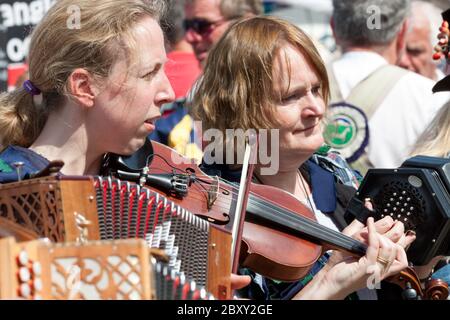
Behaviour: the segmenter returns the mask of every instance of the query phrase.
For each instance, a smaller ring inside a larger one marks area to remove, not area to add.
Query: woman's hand
[[[357,290],[367,287],[375,288],[380,281],[388,277],[398,273],[408,266],[407,256],[402,246],[395,243],[385,236],[377,233],[375,224],[373,218],[369,218],[367,225],[367,240],[368,248],[365,256],[359,259],[349,256],[342,255],[340,252],[334,252],[330,259],[330,268],[326,275],[327,282],[334,286],[337,292],[340,292],[339,296],[343,297]],[[356,232],[357,236],[361,235],[361,232]]]
[[[366,287],[375,287],[381,280],[398,273],[408,266],[406,254],[403,247],[377,232],[377,225],[374,223],[373,218],[369,218],[367,224],[367,242],[368,248],[365,256],[358,258],[336,251],[332,255],[328,263],[300,293],[294,298],[313,299],[342,299],[353,292]],[[359,237],[362,234],[363,226],[355,223],[349,226],[345,231],[347,235]],[[387,229],[390,223],[379,223],[378,228]]]
[[[375,226],[377,233],[382,235],[406,249],[416,238],[415,232],[409,230],[405,233],[404,225],[401,221],[394,220],[389,216],[387,216],[375,222]],[[368,230],[362,223],[355,219],[346,229],[344,229],[343,233],[351,236],[355,239],[362,242],[366,242]],[[373,211],[373,206],[370,200],[366,198],[365,203],[366,208]]]

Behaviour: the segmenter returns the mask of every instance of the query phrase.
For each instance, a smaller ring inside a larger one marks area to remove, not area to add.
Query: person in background
[[[263,5],[262,0],[185,0],[185,16],[184,25],[186,34],[185,39],[192,47],[197,59],[196,66],[198,63],[202,67],[206,60],[208,53],[221,37],[231,24],[241,18],[251,16],[258,15],[263,13]],[[171,114],[157,122],[156,130],[150,135],[150,139],[166,145],[174,149],[178,152],[195,161],[200,163],[202,157],[201,142],[199,138],[201,135],[201,130],[195,124],[188,111],[187,102],[190,98],[180,98],[171,105],[164,107],[170,110]]]
[[[450,100],[436,115],[426,130],[422,134],[415,145],[411,154],[412,156],[417,155],[424,155],[436,157],[450,157]]]
[[[255,15],[259,15],[263,13],[263,4],[261,0],[186,0],[186,19],[185,24],[187,33],[186,36],[187,41],[193,46],[198,61],[203,65],[206,61],[208,54],[211,49],[218,41],[231,24],[241,18]]]
[[[432,88],[435,82],[418,74],[395,66],[400,60],[405,50],[405,41],[408,28],[408,19],[410,8],[410,0],[360,0],[348,1],[334,0],[331,24],[336,41],[343,51],[343,55],[332,63],[329,69],[331,84],[331,92],[335,93],[332,102],[354,100],[359,101],[359,105],[354,104],[362,115],[356,126],[368,128],[367,133],[363,130],[354,130],[352,138],[347,136],[343,143],[348,143],[348,148],[353,148],[349,154],[356,159],[351,164],[364,173],[369,167],[396,168],[408,157],[411,149],[438,111],[448,101],[448,95],[444,93],[432,94]],[[341,111],[330,119],[331,123],[340,119]],[[349,108],[347,119],[353,119],[353,108]],[[355,145],[364,140],[361,146]],[[381,88],[381,92],[374,94]],[[347,130],[352,130],[350,125]]]
[[[166,17],[167,17],[162,24],[163,30],[165,34],[167,42],[167,56],[168,60],[165,66],[165,70],[174,91],[176,99],[184,99],[200,74],[201,70],[192,47],[185,38],[184,19],[184,0],[173,1],[170,4]]]
[[[417,73],[434,81],[439,81],[445,76],[443,72],[439,67],[436,61],[432,59],[433,53],[433,49],[437,42],[435,31],[439,29],[442,19],[439,8],[431,3],[424,1],[413,1],[411,5],[411,12],[410,25],[406,35],[406,51],[401,58],[398,65],[409,70]]]

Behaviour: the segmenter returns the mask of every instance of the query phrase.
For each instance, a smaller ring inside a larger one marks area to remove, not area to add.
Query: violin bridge
[[[218,197],[219,183],[219,177],[217,176],[215,176],[213,182],[212,182],[208,191],[208,195],[207,206],[208,210],[210,210],[216,201]]]

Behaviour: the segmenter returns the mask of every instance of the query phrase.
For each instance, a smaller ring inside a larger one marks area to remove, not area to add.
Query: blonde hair
[[[417,143],[413,149],[412,156],[417,155],[422,155],[440,157],[447,157],[450,153],[450,100],[441,108],[427,128],[419,138]]]
[[[216,128],[223,132],[227,129],[270,129],[278,126],[274,116],[274,105],[280,101],[281,92],[275,92],[272,75],[276,58],[281,48],[288,44],[298,49],[312,64],[322,82],[322,96],[327,104],[329,92],[329,82],[324,64],[316,48],[311,40],[303,31],[287,21],[273,17],[253,17],[238,22],[231,27],[208,55],[203,76],[198,84],[192,104],[192,113],[195,118],[201,120],[204,129]]]
[[[77,68],[82,68],[90,72],[93,77],[99,80],[108,76],[118,54],[118,47],[124,48],[128,61],[131,51],[129,47],[133,45],[131,35],[132,29],[143,17],[150,17],[159,20],[164,11],[164,2],[156,0],[58,0],[34,30],[31,37],[29,56],[29,79],[42,93],[42,101],[40,105],[35,104],[32,96],[21,87],[9,93],[0,94],[0,128],[1,146],[5,147],[11,143],[25,147],[29,147],[41,132],[50,112],[59,105],[68,94],[67,81],[71,73]],[[77,8],[80,20],[79,26],[72,26],[72,16]]]

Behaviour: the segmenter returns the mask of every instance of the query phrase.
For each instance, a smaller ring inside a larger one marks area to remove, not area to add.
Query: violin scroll
[[[403,289],[402,295],[403,299],[408,300],[417,300],[421,299],[430,300],[445,300],[449,295],[448,283],[439,279],[431,279],[426,281],[425,286],[424,284],[425,289],[423,289],[422,284],[413,268],[409,267],[402,271],[398,274],[388,278],[386,280],[399,286]]]
[[[432,279],[427,282],[425,290],[425,299],[430,300],[446,300],[449,295],[449,291],[448,284],[444,281],[440,279]]]

